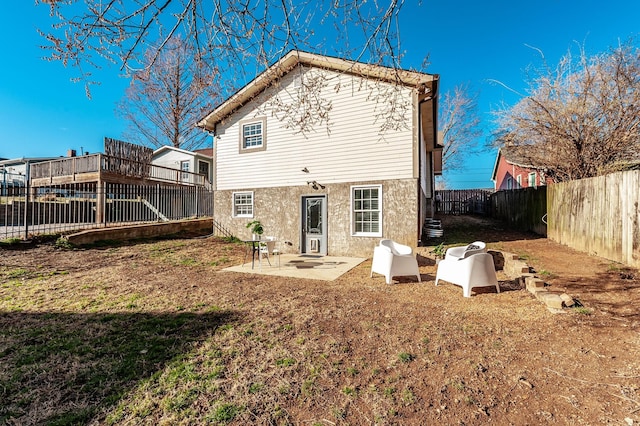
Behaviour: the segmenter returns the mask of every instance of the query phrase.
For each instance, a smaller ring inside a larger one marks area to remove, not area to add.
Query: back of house
[[[438,149],[435,143],[437,76],[368,65],[304,52],[292,51],[209,114],[199,125],[215,134],[215,219],[241,239],[250,238],[250,232],[245,225],[256,218],[263,224],[265,235],[277,237],[283,251],[294,253],[369,256],[380,238],[389,238],[407,245],[417,246],[424,217],[430,215],[433,195],[433,152]]]

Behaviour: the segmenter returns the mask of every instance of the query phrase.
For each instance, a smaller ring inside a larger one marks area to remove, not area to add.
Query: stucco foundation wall
[[[278,240],[278,247],[285,253],[300,253],[301,204],[303,196],[316,195],[327,195],[327,230],[328,234],[327,249],[329,255],[344,256],[371,257],[375,246],[379,243],[380,237],[357,237],[351,235],[351,186],[356,185],[382,185],[383,203],[383,229],[382,238],[389,238],[406,245],[416,247],[419,238],[418,199],[418,182],[416,179],[353,182],[342,184],[329,184],[322,190],[315,191],[307,186],[300,186],[269,188],[246,188],[236,191],[254,191],[254,218],[262,221],[265,236],[275,236]],[[245,217],[232,218],[232,195],[234,191],[215,191],[215,219],[240,239],[249,239],[252,233],[245,226],[252,219]]]

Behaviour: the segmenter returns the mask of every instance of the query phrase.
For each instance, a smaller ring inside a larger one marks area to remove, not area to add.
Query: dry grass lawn
[[[460,288],[449,284],[434,287],[435,266],[422,248],[422,285],[409,278],[387,286],[381,276],[369,278],[370,259],[332,282],[225,272],[224,268],[242,262],[243,246],[212,238],[178,238],[67,250],[48,243],[24,250],[0,249],[0,424],[154,424],[293,424],[302,425],[367,424],[628,424],[640,421],[640,285],[637,271],[573,251],[540,237],[510,232],[485,219],[444,217],[447,245],[482,239],[492,248],[520,254],[553,288],[568,292],[584,306],[554,315],[532,296],[502,275],[500,295],[488,287],[465,299]]]

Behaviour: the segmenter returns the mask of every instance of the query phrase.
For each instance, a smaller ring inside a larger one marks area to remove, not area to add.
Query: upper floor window
[[[519,174],[516,178],[517,184],[517,188],[522,188],[522,176],[520,175]]]
[[[382,185],[374,185],[372,186],[362,186],[352,187],[352,229],[353,235],[380,237],[382,236]]]
[[[261,118],[259,119],[244,121],[240,123],[240,152],[254,151],[266,149],[266,118]]]
[[[535,187],[536,185],[536,174],[533,172],[528,174],[528,186],[531,187]]]

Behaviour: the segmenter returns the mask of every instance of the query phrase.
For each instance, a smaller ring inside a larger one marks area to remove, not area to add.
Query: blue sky
[[[523,90],[524,69],[531,64],[539,64],[539,55],[527,45],[541,49],[551,65],[577,43],[584,43],[588,54],[598,53],[632,36],[640,36],[640,0],[611,0],[605,3],[592,0],[541,0],[537,2],[505,1],[450,0],[437,2],[423,0],[419,2],[407,1],[403,7],[401,25],[402,46],[404,51],[403,67],[419,68],[425,55],[430,55],[430,65],[427,71],[441,75],[441,91],[445,92],[462,83],[467,83],[480,94],[478,105],[485,129],[490,130],[492,113],[502,102],[513,104],[518,98],[506,89],[490,81],[497,80],[518,90]],[[102,151],[104,136],[119,138],[126,125],[115,114],[115,105],[122,97],[128,82],[116,67],[97,71],[96,76],[103,84],[92,88],[92,100],[87,99],[83,84],[70,81],[77,73],[58,62],[47,62],[40,59],[47,54],[38,47],[45,43],[36,32],[36,27],[46,29],[50,23],[47,6],[34,6],[33,1],[16,1],[4,5],[0,28],[3,45],[4,66],[0,68],[0,157],[11,158],[65,155],[68,149],[91,153]],[[454,188],[492,187],[490,177],[496,152],[490,150],[480,155],[467,157],[464,170],[448,174],[448,186]]]

